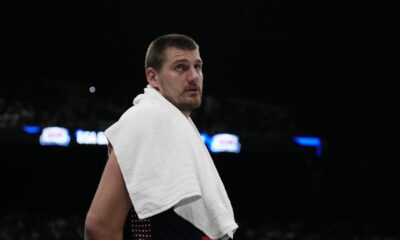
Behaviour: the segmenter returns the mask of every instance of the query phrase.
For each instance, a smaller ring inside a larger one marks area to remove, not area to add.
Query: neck
[[[186,118],[189,118],[191,113],[192,112],[186,111],[181,111]]]

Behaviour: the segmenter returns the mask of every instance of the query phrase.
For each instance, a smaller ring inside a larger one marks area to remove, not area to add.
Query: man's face
[[[201,106],[203,81],[202,62],[198,49],[194,50],[185,50],[174,48],[168,48],[165,53],[165,60],[161,69],[157,74],[157,81],[160,93],[186,115],[188,115],[195,109]]]

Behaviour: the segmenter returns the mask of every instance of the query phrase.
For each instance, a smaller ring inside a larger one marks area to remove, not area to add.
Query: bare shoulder
[[[108,146],[108,156],[110,157],[111,154],[114,154],[115,156],[113,147],[111,143],[109,143]]]

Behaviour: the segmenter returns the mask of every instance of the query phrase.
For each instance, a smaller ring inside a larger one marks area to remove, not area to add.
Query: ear
[[[158,80],[157,77],[157,73],[155,69],[150,67],[146,69],[146,78],[148,82],[153,88],[157,89],[159,88],[159,84],[157,80]]]

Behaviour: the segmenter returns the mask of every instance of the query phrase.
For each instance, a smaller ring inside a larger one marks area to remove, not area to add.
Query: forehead
[[[171,48],[167,48],[165,52],[165,58],[166,62],[186,61],[193,62],[201,61],[200,53],[198,48],[193,50],[181,49],[180,49],[173,47],[169,47]]]

